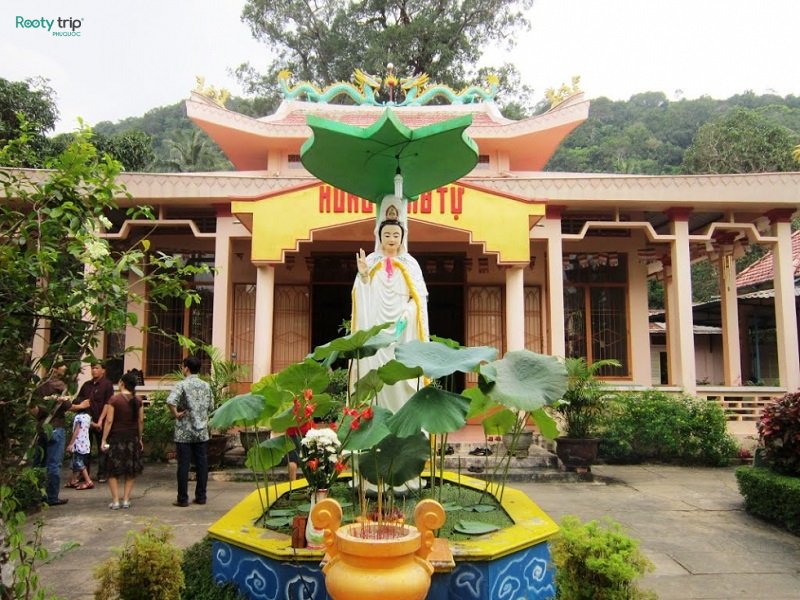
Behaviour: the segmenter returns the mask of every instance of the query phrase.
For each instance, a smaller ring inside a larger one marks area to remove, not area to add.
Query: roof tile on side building
[[[774,281],[774,253],[770,251],[738,274],[736,280],[736,284],[737,288],[751,287],[762,283]],[[792,255],[794,271],[794,277],[800,276],[800,231],[797,231],[792,234]]]

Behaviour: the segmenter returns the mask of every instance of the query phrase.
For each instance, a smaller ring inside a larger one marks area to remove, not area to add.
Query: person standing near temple
[[[98,467],[95,476],[98,482],[103,483],[107,481],[106,456],[100,449],[103,432],[103,423],[101,419],[105,407],[108,401],[115,393],[113,383],[106,376],[105,366],[100,362],[95,362],[91,367],[91,379],[85,382],[81,387],[75,402],[69,409],[76,412],[88,409],[90,413],[92,424],[90,430],[90,438],[91,446],[97,449]],[[86,465],[88,473],[91,469],[91,458]]]
[[[207,500],[208,458],[208,417],[213,408],[213,395],[209,384],[198,377],[201,363],[197,357],[191,356],[183,360],[181,371],[185,377],[174,386],[166,401],[175,419],[175,439],[178,463],[177,476],[177,499],[172,505],[179,507],[189,506],[188,485],[188,477],[191,463],[195,462],[196,474],[196,483],[193,503],[204,505]]]
[[[49,506],[65,505],[69,500],[59,498],[61,469],[64,457],[65,443],[65,415],[70,399],[66,394],[65,376],[67,369],[66,365],[60,364],[53,368],[50,377],[35,389],[30,413],[37,419],[37,446],[35,450],[34,465],[46,468],[46,496],[44,500]],[[50,406],[48,402],[56,403]]]

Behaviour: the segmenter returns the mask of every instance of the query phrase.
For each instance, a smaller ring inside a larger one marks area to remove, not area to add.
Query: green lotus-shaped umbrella
[[[472,123],[472,115],[466,115],[415,129],[407,128],[391,110],[387,109],[375,123],[365,129],[311,115],[307,116],[307,123],[314,133],[301,148],[301,161],[308,171],[321,180],[335,187],[373,202],[379,202],[394,191],[394,176],[399,173],[403,176],[403,190],[406,197],[415,198],[420,194],[451,183],[470,172],[478,162],[478,145],[464,132]]]

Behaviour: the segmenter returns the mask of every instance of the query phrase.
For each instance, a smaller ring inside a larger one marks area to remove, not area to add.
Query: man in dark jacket
[[[106,465],[106,455],[100,449],[102,436],[103,424],[100,420],[105,406],[110,397],[114,394],[114,387],[112,383],[105,375],[105,366],[98,361],[91,366],[91,374],[92,378],[81,386],[76,400],[70,409],[75,412],[89,408],[92,424],[90,431],[90,438],[92,450],[96,449],[98,457],[98,470],[95,476],[98,481],[102,483],[107,480]],[[90,470],[90,461],[85,466]]]

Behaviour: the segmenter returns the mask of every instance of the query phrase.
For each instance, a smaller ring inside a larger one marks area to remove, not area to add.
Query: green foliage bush
[[[27,512],[39,507],[42,503],[42,500],[46,477],[46,471],[44,468],[32,467],[23,467],[17,474],[14,480],[7,483],[12,496],[19,510]]]
[[[146,407],[145,412],[143,437],[147,452],[147,456],[150,460],[165,461],[167,457],[167,450],[174,443],[174,420],[166,404],[167,392],[154,392],[149,395],[150,405]]]
[[[601,431],[600,456],[609,461],[627,463],[651,460],[715,466],[726,466],[737,451],[737,444],[728,431],[724,412],[720,406],[713,402],[687,396],[679,396],[653,390],[640,392],[621,393],[607,402],[601,420]]]
[[[239,593],[235,585],[231,583],[223,585],[218,585],[214,582],[212,574],[212,541],[207,535],[199,542],[190,546],[184,550],[182,566],[186,586],[181,596],[182,600],[245,600]]]
[[[638,541],[626,536],[619,524],[607,518],[601,522],[591,521],[584,524],[575,516],[565,515],[560,523],[560,535],[550,543],[552,562],[556,569],[555,579],[558,598],[566,600],[627,600],[657,598],[653,592],[641,590],[635,582],[637,578],[655,569],[653,565],[639,549]]]
[[[776,472],[788,475],[800,475],[800,393],[787,393],[783,397],[772,400],[764,409],[757,426],[765,462]]]
[[[100,565],[95,571],[95,578],[99,581],[94,596],[96,600],[178,600],[184,588],[184,575],[181,567],[182,551],[171,543],[171,529],[167,526],[159,526],[149,522],[141,532],[130,532],[125,547],[116,551],[116,555]]]
[[[42,544],[42,533],[43,522],[40,518],[31,527],[27,522],[25,512],[20,507],[10,487],[0,484],[0,575],[0,599],[39,600],[45,598],[45,591],[40,587],[36,564],[48,558],[48,551]]]
[[[800,536],[800,477],[795,477],[779,474],[767,468],[761,468],[745,466],[738,468],[735,473],[740,492],[745,499],[745,509],[751,514],[776,524],[795,534]]]

